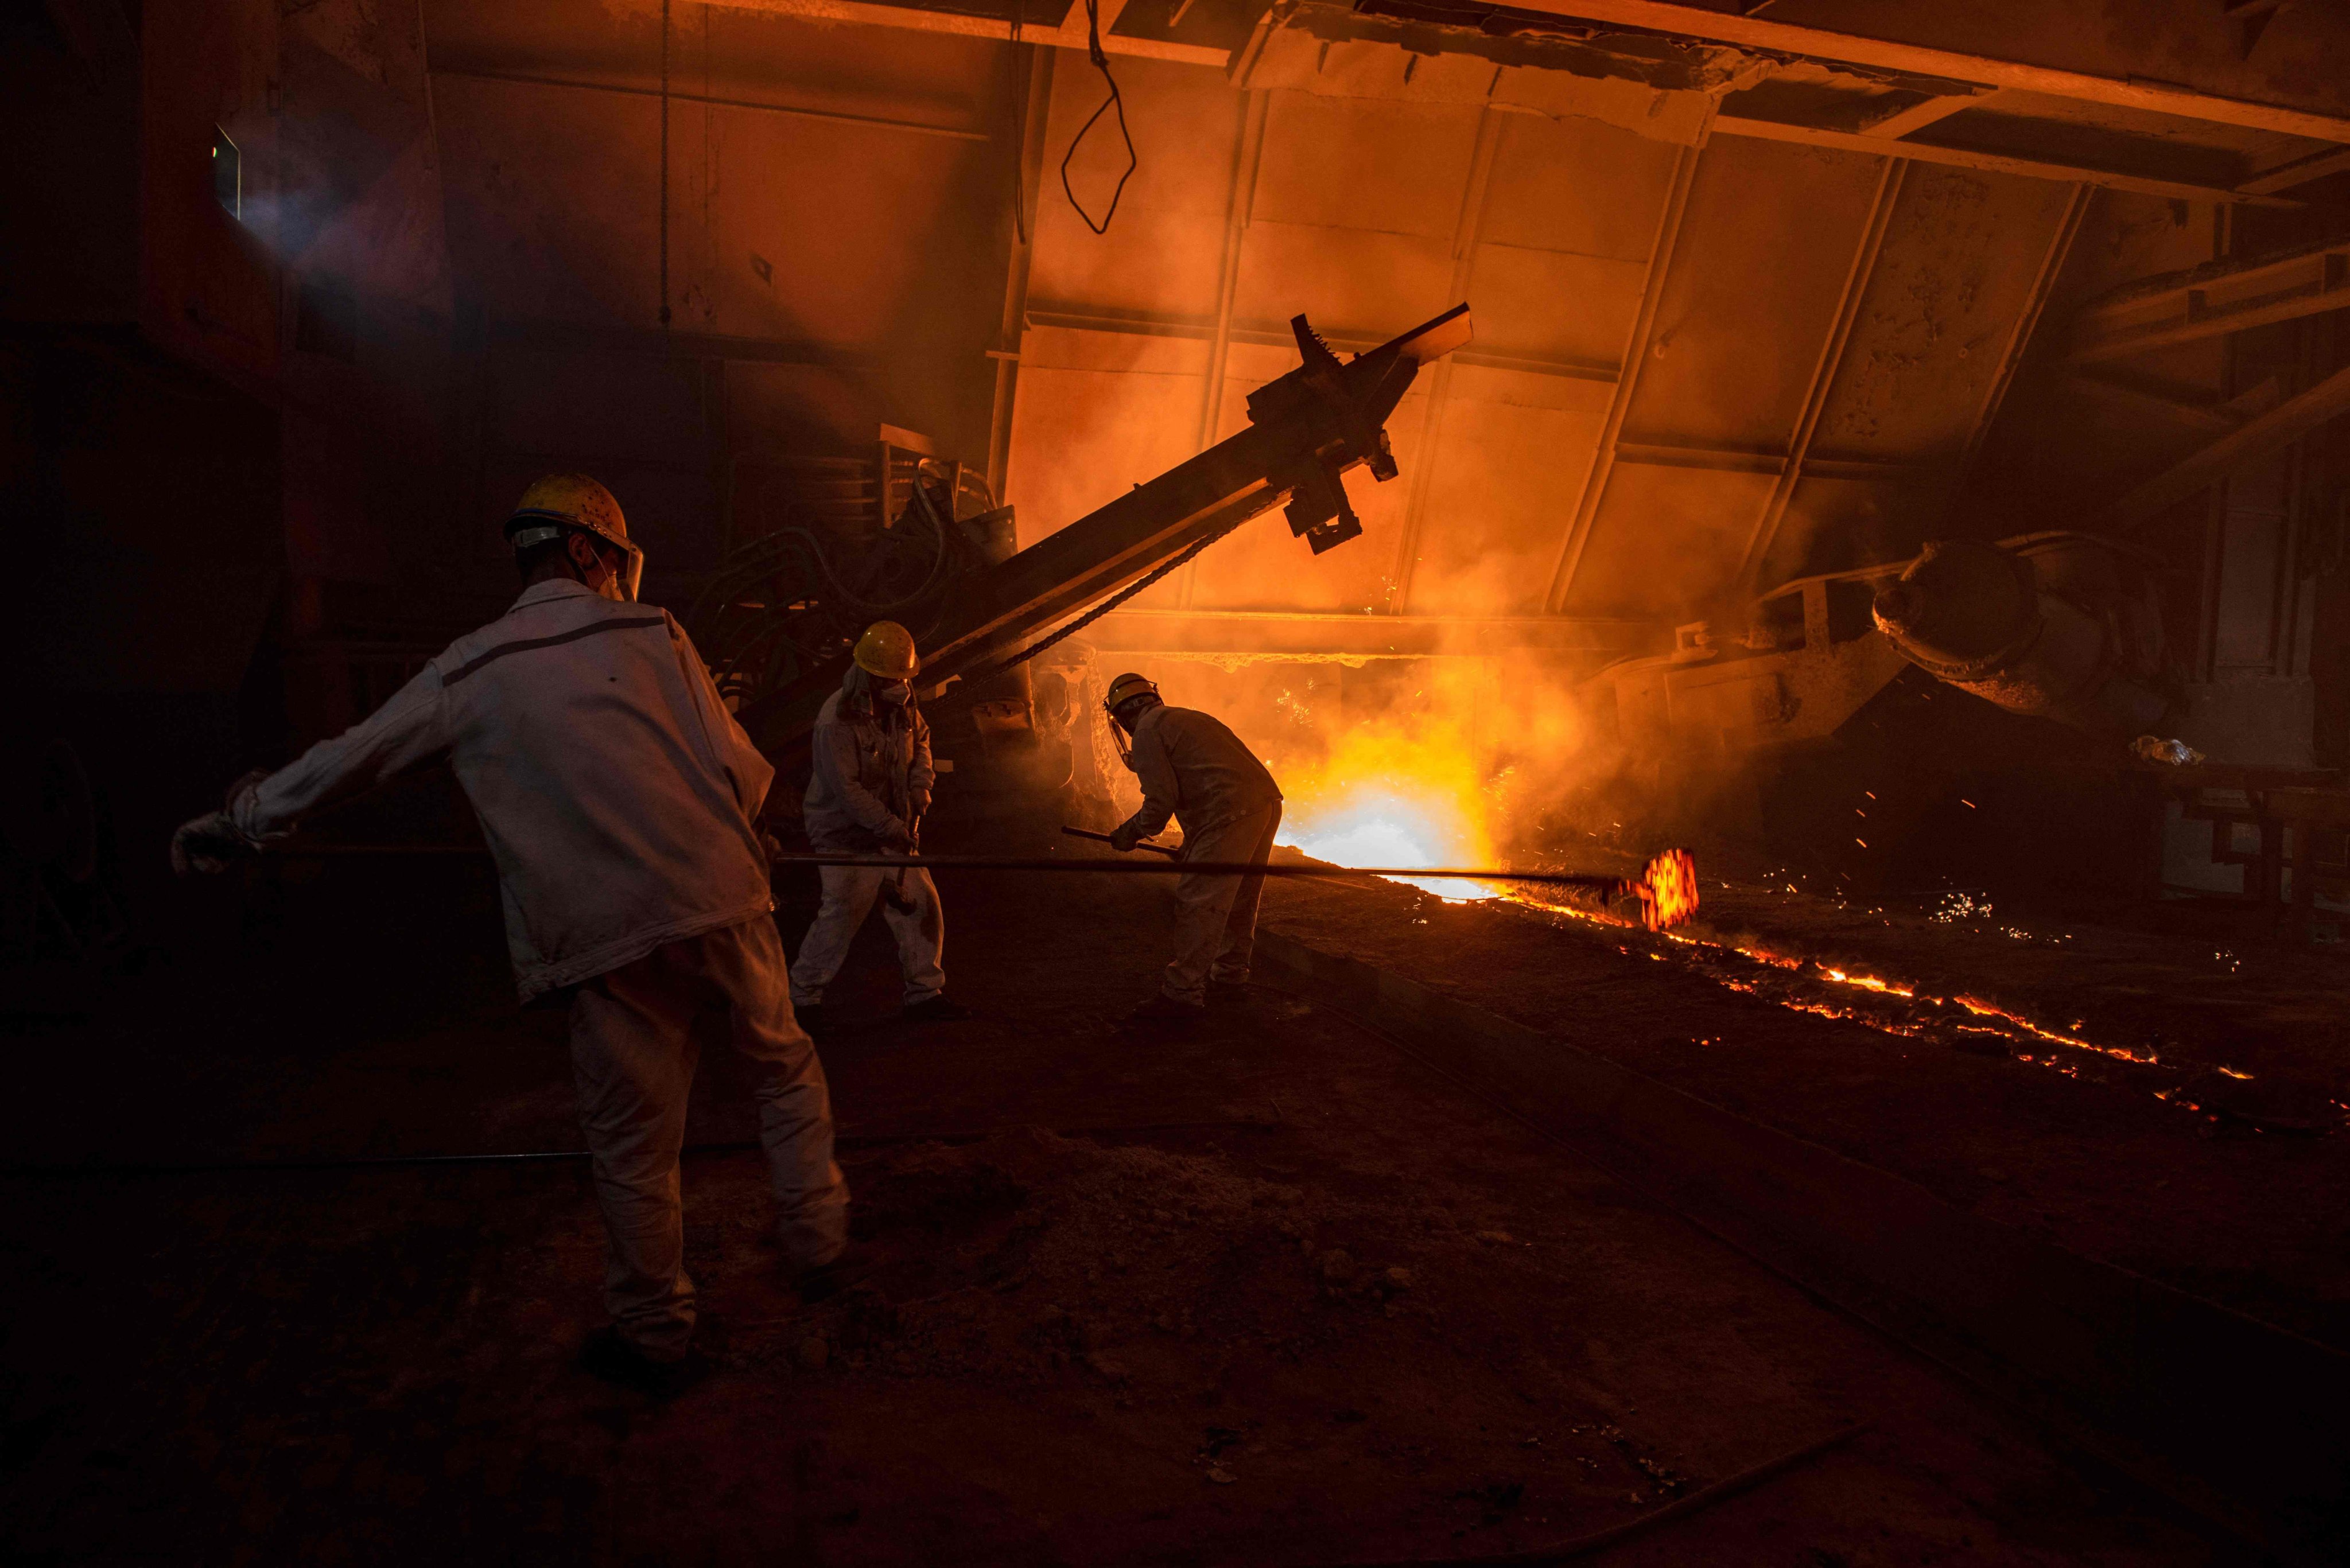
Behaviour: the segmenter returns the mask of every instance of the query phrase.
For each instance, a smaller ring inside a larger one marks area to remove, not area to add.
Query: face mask
[[[875,693],[879,700],[898,706],[904,706],[911,701],[912,691],[910,682],[897,681],[877,686]]]

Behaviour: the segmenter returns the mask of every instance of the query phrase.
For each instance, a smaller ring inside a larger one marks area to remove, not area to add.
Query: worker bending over
[[[509,950],[524,1002],[567,998],[579,1114],[609,1245],[604,1297],[614,1324],[590,1339],[582,1363],[601,1376],[659,1392],[674,1391],[701,1366],[690,1354],[696,1316],[694,1284],[684,1271],[679,1159],[697,1049],[691,1027],[698,1012],[721,1013],[749,1071],[787,1261],[806,1294],[826,1293],[846,1242],[847,1189],[836,1162],[827,1077],[789,1001],[763,840],[754,823],[774,774],[727,709],[686,634],[665,611],[634,602],[643,560],[609,492],[585,475],[554,475],[532,484],[504,527],[526,586],[503,618],[455,641],[368,719],[274,774],[241,780],[224,809],[185,824],[172,843],[175,869],[219,871],[229,857],[285,836],[304,815],[445,754],[475,811],[498,869]]]
[[[812,735],[813,774],[806,794],[805,822],[810,843],[819,853],[910,856],[918,845],[920,820],[930,808],[935,777],[928,727],[911,687],[920,665],[912,635],[894,622],[874,622],[857,642],[842,687],[822,705]],[[967,1011],[944,994],[942,910],[930,874],[920,868],[828,866],[820,868],[822,902],[790,972],[793,1002],[809,1028],[821,1027],[823,992],[847,958],[852,941],[879,898],[898,948],[903,984],[902,1015],[912,1021],[942,1022],[967,1017]]]
[[[1271,774],[1228,727],[1208,713],[1165,705],[1154,683],[1130,672],[1111,682],[1105,703],[1116,726],[1132,737],[1127,761],[1140,781],[1144,800],[1139,809],[1111,834],[1113,846],[1124,852],[1179,818],[1184,833],[1181,858],[1192,862],[1245,862],[1261,867],[1269,857],[1281,819],[1283,796]],[[1237,985],[1248,979],[1263,877],[1185,873],[1177,880],[1176,957],[1165,971],[1161,993],[1134,1013],[1139,1021],[1188,1021],[1204,1013],[1211,984]]]

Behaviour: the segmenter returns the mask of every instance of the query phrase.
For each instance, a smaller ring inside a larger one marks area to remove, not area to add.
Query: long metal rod
[[[883,868],[916,868],[1096,874],[1266,876],[1279,877],[1388,877],[1471,879],[1613,889],[1632,886],[1632,878],[1617,876],[1485,867],[1464,868],[1409,867],[1359,867],[1224,861],[1125,861],[1099,857],[1037,858],[980,857],[849,856],[812,854],[785,854],[771,857],[775,864]]]

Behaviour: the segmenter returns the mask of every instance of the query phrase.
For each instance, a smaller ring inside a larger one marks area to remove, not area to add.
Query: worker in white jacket
[[[885,857],[912,854],[936,780],[928,726],[911,689],[920,660],[913,636],[896,622],[878,621],[859,638],[840,689],[825,701],[813,728],[811,779],[805,797],[805,824],[812,847],[822,853]],[[942,909],[931,875],[920,868],[828,866],[820,868],[821,903],[791,970],[792,1002],[808,1028],[823,1026],[823,996],[878,898],[898,948],[902,982],[902,1016],[913,1022],[950,1022],[969,1016],[965,1008],[944,994]]]
[[[1126,852],[1177,819],[1182,827],[1184,861],[1263,865],[1268,859],[1281,821],[1283,796],[1269,770],[1228,727],[1208,713],[1165,705],[1154,683],[1131,672],[1118,677],[1109,686],[1105,702],[1115,725],[1132,738],[1127,759],[1143,788],[1143,805],[1110,836],[1114,846]],[[1177,881],[1176,956],[1164,973],[1161,992],[1133,1014],[1139,1022],[1188,1022],[1204,1013],[1211,982],[1235,986],[1248,980],[1263,877],[1185,873]]]
[[[228,857],[285,836],[303,815],[408,769],[445,755],[475,810],[499,873],[508,946],[524,1002],[567,996],[579,1109],[609,1245],[605,1296],[614,1324],[590,1340],[584,1364],[601,1376],[660,1390],[680,1386],[700,1366],[689,1354],[696,1316],[694,1288],[683,1267],[679,1160],[696,1049],[690,1027],[698,1012],[723,1012],[753,1081],[785,1254],[807,1293],[821,1294],[846,1243],[847,1187],[836,1162],[827,1083],[811,1041],[792,1013],[757,815],[774,773],[727,710],[685,633],[665,611],[634,602],[642,558],[609,492],[586,475],[556,475],[532,485],[506,527],[527,586],[503,618],[455,641],[374,714],[274,774],[240,782],[224,809],[182,826],[172,846],[177,869],[218,871]]]

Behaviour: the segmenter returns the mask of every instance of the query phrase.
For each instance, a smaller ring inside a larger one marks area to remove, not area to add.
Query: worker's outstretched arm
[[[448,749],[442,677],[436,666],[430,664],[374,713],[340,735],[316,743],[290,764],[276,772],[239,782],[224,809],[192,820],[176,832],[171,848],[174,868],[182,872],[221,870],[228,855],[286,836],[303,815],[433,759]]]

